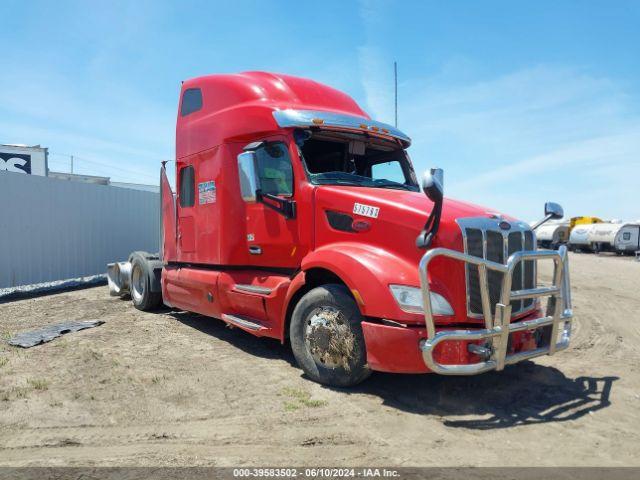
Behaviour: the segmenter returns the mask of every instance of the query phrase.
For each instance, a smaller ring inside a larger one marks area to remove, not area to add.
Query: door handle
[[[262,250],[260,246],[249,246],[249,253],[252,255],[258,255],[262,254]]]

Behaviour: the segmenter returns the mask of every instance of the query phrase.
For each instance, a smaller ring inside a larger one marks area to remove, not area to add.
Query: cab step
[[[265,326],[257,320],[250,317],[240,315],[226,314],[222,314],[222,320],[237,327],[254,332],[257,332],[265,330],[269,330],[269,328]]]

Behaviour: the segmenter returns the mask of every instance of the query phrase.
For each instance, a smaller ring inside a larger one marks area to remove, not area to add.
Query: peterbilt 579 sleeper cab
[[[176,129],[176,195],[172,193],[163,165],[161,173],[162,231],[160,255],[133,252],[128,261],[108,265],[109,283],[113,295],[129,293],[136,308],[147,310],[160,304],[213,317],[252,334],[290,342],[296,361],[312,380],[333,385],[354,385],[373,371],[452,374],[471,374],[504,369],[505,365],[564,349],[568,345],[572,318],[566,249],[536,252],[534,228],[518,220],[475,205],[443,198],[442,170],[427,171],[420,186],[407,153],[410,137],[391,126],[372,120],[348,95],[308,79],[258,72],[233,75],[210,75],[183,82]],[[541,261],[555,263],[552,284],[538,285],[536,265]],[[543,221],[563,216],[560,206],[547,203]]]

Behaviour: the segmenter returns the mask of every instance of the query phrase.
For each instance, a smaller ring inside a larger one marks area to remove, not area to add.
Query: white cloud
[[[505,165],[494,171],[490,171],[476,175],[457,184],[456,188],[461,191],[473,188],[484,188],[499,185],[505,182],[525,182],[541,174],[556,174],[559,170],[570,174],[575,171],[586,170],[599,175],[603,168],[615,172],[617,164],[632,166],[639,161],[640,145],[640,124],[623,133],[594,138],[565,145],[561,148]]]
[[[387,27],[385,11],[390,5],[369,0],[360,0],[359,5],[359,14],[363,27],[363,33],[366,40],[365,44],[358,47],[358,67],[362,86],[365,96],[365,109],[373,118],[390,124],[394,123],[395,114],[394,99],[393,61],[377,44],[375,40],[385,35]]]
[[[358,48],[358,58],[361,78],[363,79],[362,84],[365,93],[366,109],[370,115],[380,121],[393,124],[394,120],[394,107],[393,78],[389,75],[386,76],[381,73],[390,71],[389,64],[375,48],[362,46]]]
[[[585,68],[551,65],[537,65],[487,77],[470,59],[455,57],[434,74],[410,76],[403,72],[399,100],[399,124],[414,139],[410,152],[418,171],[437,165],[445,168],[447,195],[486,205],[528,219],[539,217],[544,200],[560,200],[568,215],[592,215],[635,218],[640,217],[640,207],[627,200],[637,188],[637,179],[640,174],[640,113],[632,107],[638,100],[629,97],[623,85],[611,78],[593,75]],[[392,77],[388,75],[393,59],[372,35],[367,35],[365,43],[359,49],[360,74],[367,107],[372,116],[387,122],[393,119]],[[380,19],[380,13],[367,2],[361,2],[361,19],[368,33]]]
[[[51,169],[65,169],[69,159],[59,157],[54,153],[73,154],[78,158],[75,165],[77,172],[109,176],[116,180],[148,183],[156,181],[160,160],[173,157],[174,110],[147,99],[143,93],[112,82],[95,82],[88,88],[82,88],[69,77],[50,69],[46,77],[20,68],[15,71],[7,71],[0,80],[0,142],[40,144],[51,148]],[[83,158],[103,165],[86,162]]]
[[[413,156],[419,158],[439,158],[450,169],[448,194],[487,204],[528,219],[537,216],[545,200],[561,200],[568,215],[596,214],[607,217],[638,217],[638,208],[625,197],[632,189],[640,170],[640,116],[629,107],[632,103],[622,88],[610,79],[593,77],[579,70],[548,66],[537,66],[469,85],[455,86],[440,84],[437,79],[424,82],[423,94],[414,96],[411,104],[402,106],[410,123],[409,132],[416,140]],[[608,176],[606,182],[597,172],[604,167],[617,174]]]

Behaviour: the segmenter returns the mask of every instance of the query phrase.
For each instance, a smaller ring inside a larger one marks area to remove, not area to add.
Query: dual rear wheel
[[[149,262],[141,253],[134,252],[131,257],[131,266],[130,291],[132,302],[135,308],[144,311],[152,310],[158,308],[162,303],[162,296],[161,292],[152,292],[150,279],[153,272],[149,272],[150,268]]]

